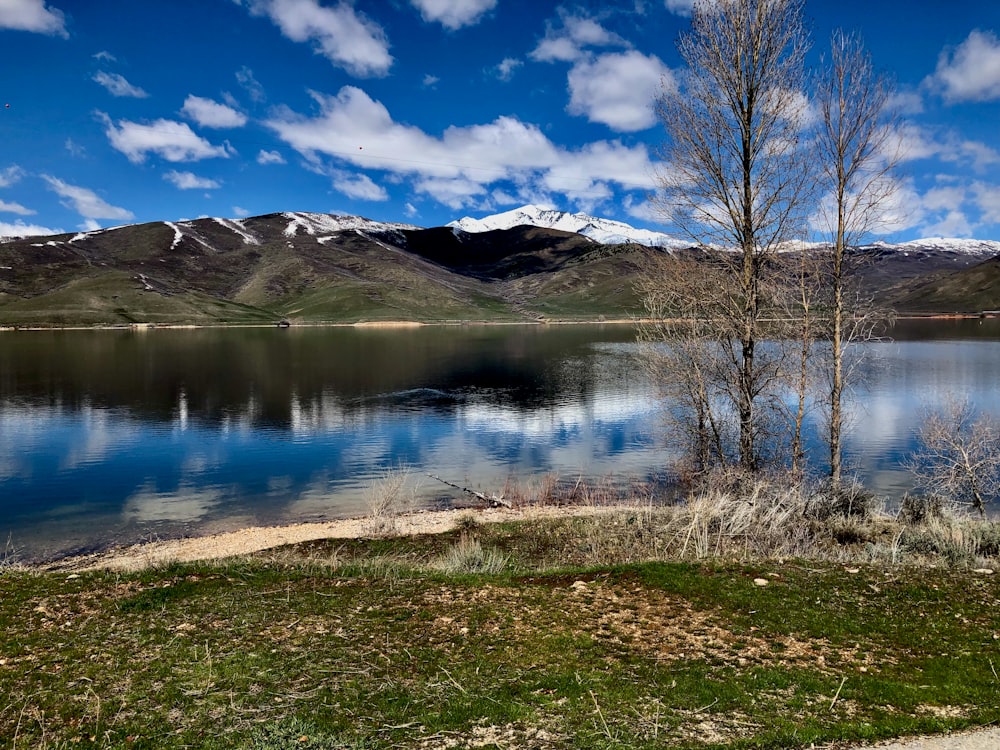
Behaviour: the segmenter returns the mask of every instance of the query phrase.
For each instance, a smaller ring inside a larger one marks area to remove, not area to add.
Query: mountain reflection
[[[428,409],[450,414],[472,394],[492,393],[514,408],[529,410],[564,399],[567,389],[584,398],[595,387],[587,359],[580,360],[571,377],[559,376],[552,370],[585,350],[594,335],[583,330],[524,327],[427,328],[401,331],[376,329],[206,329],[190,331],[156,330],[144,334],[128,331],[27,333],[0,337],[0,404],[78,410],[90,407],[127,411],[132,417],[146,421],[200,423],[230,429],[249,426],[291,430],[305,416],[327,423],[332,419],[362,420],[373,408]],[[605,332],[611,340],[631,340],[633,333],[625,327]]]

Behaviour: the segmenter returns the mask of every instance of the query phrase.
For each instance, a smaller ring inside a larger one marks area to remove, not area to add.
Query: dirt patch
[[[39,567],[52,571],[76,571],[95,570],[136,571],[171,563],[218,559],[249,554],[286,545],[325,539],[358,539],[372,537],[371,518],[355,518],[324,522],[268,527],[250,527],[235,531],[183,539],[156,541],[113,549],[107,552],[72,557]],[[421,511],[394,517],[396,536],[443,533],[454,528],[460,520],[472,519],[477,523],[492,523],[532,519],[591,515],[617,511],[622,508],[606,508],[561,506],[557,507],[532,507],[514,510],[504,509]]]

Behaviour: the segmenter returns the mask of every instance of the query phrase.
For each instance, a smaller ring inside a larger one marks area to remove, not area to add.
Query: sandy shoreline
[[[367,517],[321,522],[307,522],[280,526],[252,527],[201,536],[139,543],[99,552],[72,556],[32,567],[44,571],[80,572],[96,570],[137,571],[176,562],[190,562],[219,559],[249,554],[285,545],[324,539],[356,539],[375,536],[375,521]],[[453,529],[460,519],[472,517],[481,524],[532,519],[587,515],[614,510],[623,507],[545,506],[511,510],[503,508],[489,509],[460,509],[416,511],[394,517],[398,536],[441,533]]]

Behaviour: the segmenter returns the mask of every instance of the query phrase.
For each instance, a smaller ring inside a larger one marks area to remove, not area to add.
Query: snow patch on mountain
[[[927,238],[892,244],[880,243],[874,245],[905,252],[912,251],[924,251],[945,252],[986,257],[992,257],[1000,254],[1000,241],[937,237],[935,238]]]
[[[100,234],[111,232],[139,225],[136,223],[128,223],[130,224],[125,224],[77,233],[67,242],[71,243],[87,239]]]
[[[654,247],[679,248],[689,247],[691,243],[660,232],[637,228],[623,222],[591,216],[583,213],[571,213],[547,209],[534,205],[527,205],[520,208],[478,219],[467,217],[448,223],[448,227],[470,233],[478,233],[527,225],[580,234],[602,244],[623,244],[632,242]]]
[[[414,230],[420,227],[405,224],[378,222],[357,216],[311,213],[287,212],[282,215],[290,221],[284,232],[285,236],[292,237],[301,231],[309,235],[327,235],[344,231],[357,230],[377,232],[382,231]]]
[[[174,237],[170,249],[172,250],[176,248],[179,243],[183,240],[184,235],[181,229],[175,224],[165,220],[164,224],[174,231]]]
[[[253,245],[261,245],[260,238],[248,231],[243,225],[241,221],[219,218],[214,218],[214,221],[240,236],[243,240],[244,244]]]

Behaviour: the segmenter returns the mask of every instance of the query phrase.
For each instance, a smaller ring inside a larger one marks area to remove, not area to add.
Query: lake
[[[511,478],[525,485],[547,477],[625,480],[658,477],[671,454],[660,438],[659,398],[639,363],[634,333],[629,326],[467,326],[406,328],[332,328],[13,332],[0,334],[0,556],[5,543],[26,560],[151,538],[364,514],[366,488],[389,468],[409,469],[418,505],[432,507],[463,500],[461,494],[425,476],[428,472],[469,488],[498,493]],[[922,410],[942,403],[949,393],[968,395],[980,408],[1000,413],[996,384],[1000,353],[1000,321],[901,321],[892,332],[894,341],[866,344],[866,382],[852,393],[852,426],[846,441],[847,462],[858,477],[877,492],[896,498],[911,485],[899,461],[909,453]]]

